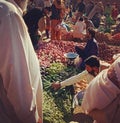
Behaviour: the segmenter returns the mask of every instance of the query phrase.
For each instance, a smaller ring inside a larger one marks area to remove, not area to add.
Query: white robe
[[[87,113],[91,113],[92,111],[97,109],[98,111],[98,115],[100,115],[99,112],[100,111],[102,111],[102,115],[100,116],[105,116],[103,114],[104,112],[107,120],[108,121],[102,122],[104,121],[100,122],[99,121],[96,123],[111,123],[112,120],[112,123],[117,123],[116,120],[119,122],[120,122],[120,117],[118,115],[120,111],[120,106],[117,112],[115,110],[118,108],[117,105],[120,105],[120,89],[115,83],[117,78],[117,82],[119,85],[120,87],[120,56],[108,69],[104,70],[95,77],[90,83],[86,90],[86,92],[83,98],[82,106],[83,110]],[[100,120],[104,120],[104,118],[102,119],[103,118],[99,116],[98,117],[95,113],[93,114],[97,116],[93,116],[97,118],[96,119]],[[108,73],[110,70],[112,71],[110,75],[110,76],[112,79],[110,80],[109,76],[108,78]],[[111,69],[112,68],[114,69]]]
[[[75,84],[76,83],[85,81],[84,82],[87,84],[91,83],[90,82],[94,77],[94,76],[87,72],[89,71],[85,70],[84,71],[67,79],[61,82],[61,86],[64,87]]]
[[[86,32],[86,24],[83,22],[79,21],[77,22],[76,23],[74,27],[73,34],[74,39],[75,38],[83,38],[85,36]]]
[[[40,70],[39,62],[31,42],[27,29],[20,12],[20,8],[18,9],[12,2],[12,4],[8,2],[1,0],[0,1],[0,123],[35,123],[37,122],[39,117],[43,118],[42,117],[42,84]]]

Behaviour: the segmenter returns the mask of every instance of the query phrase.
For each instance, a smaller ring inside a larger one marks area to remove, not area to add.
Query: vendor
[[[72,28],[74,28],[73,31],[73,38],[78,38],[83,39],[86,33],[86,25],[82,17],[74,24],[76,25]]]
[[[81,48],[77,46],[75,46],[75,51],[76,49],[77,54],[79,54],[79,56],[82,60],[82,63],[80,65],[80,69],[83,70],[85,69],[85,65],[84,60],[92,55],[98,56],[98,45],[96,40],[95,39],[95,32],[93,28],[89,28],[87,31],[87,36],[88,38],[87,43],[85,47],[86,48]]]

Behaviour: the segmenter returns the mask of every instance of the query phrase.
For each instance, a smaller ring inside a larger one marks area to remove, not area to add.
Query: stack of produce
[[[120,45],[120,33],[115,34],[113,35],[109,33],[98,32],[97,30],[96,34],[96,38],[99,43],[106,42],[107,44],[116,45]]]
[[[103,43],[99,43],[98,47],[99,45],[99,56],[101,60],[110,61],[111,61],[113,54],[113,52],[109,46],[104,42]]]
[[[61,63],[57,63],[53,62],[55,63],[51,63],[50,67],[44,68],[42,67],[41,73],[42,73],[43,86],[44,90],[44,101],[43,110],[44,122],[51,123],[65,123],[70,121],[71,117],[71,110],[72,104],[71,106],[72,101],[71,88],[72,87],[62,88],[56,91],[51,88],[51,83],[54,82],[58,81],[60,82],[65,79],[76,74],[77,74],[77,72],[75,68],[70,66],[68,67]]]
[[[120,33],[119,33],[112,35],[112,37],[110,41],[110,44],[116,45],[120,45]]]
[[[69,32],[65,34],[62,34],[62,38],[61,36],[62,40],[68,41],[72,41],[73,40],[73,36],[72,32]]]
[[[64,56],[65,53],[70,52],[75,52],[75,48],[74,50],[75,45],[82,47],[84,47],[86,43],[81,43],[70,41],[61,41],[53,40],[55,41],[45,42],[40,42],[39,47],[39,48],[36,52],[40,61],[42,77],[43,82],[44,94],[44,103],[43,108],[44,122],[47,123],[67,123],[70,121],[71,117],[71,100],[72,102],[71,88],[61,88],[60,90],[56,91],[54,91],[51,87],[51,83],[53,82],[60,81],[60,82],[78,73],[78,72],[75,67],[70,66],[66,66],[66,60]],[[113,54],[118,53],[119,53],[120,49],[119,47],[108,46],[104,41],[103,42],[99,42],[99,55],[101,60],[110,61],[112,58]]]
[[[45,67],[49,67],[51,63],[56,62],[66,63],[66,58],[65,60],[64,54],[70,52],[75,52],[75,47],[76,45],[82,47],[84,47],[85,44],[83,43],[79,43],[71,41],[64,41],[52,40],[49,42],[40,42],[39,47],[40,48],[36,51],[39,61],[40,59],[40,65]]]
[[[95,36],[96,40],[100,43],[105,42],[108,40],[109,40],[107,35],[106,35],[102,32],[100,32],[96,31]]]
[[[110,62],[112,59],[113,55],[119,53],[120,51],[119,44],[120,46],[120,33],[113,35],[112,35],[109,33],[105,33],[96,31],[96,37],[95,37],[98,43],[99,49],[99,55],[100,59],[106,61],[106,62]],[[119,46],[116,46],[117,45]]]

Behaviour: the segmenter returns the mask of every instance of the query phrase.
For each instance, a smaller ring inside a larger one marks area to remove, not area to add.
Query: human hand
[[[53,82],[51,85],[54,90],[56,90],[60,89],[61,85],[59,82]]]

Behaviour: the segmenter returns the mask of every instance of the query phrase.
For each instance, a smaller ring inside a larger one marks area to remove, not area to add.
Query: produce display
[[[119,46],[120,46],[120,33],[115,34],[113,35],[109,33],[97,32],[96,33],[96,38],[99,43],[106,42],[108,44]]]
[[[67,66],[66,64],[66,60],[67,60],[64,54],[70,52],[75,52],[74,46],[75,48],[76,44],[77,46],[84,47],[85,45],[85,43],[79,43],[72,41],[61,41],[53,40],[55,41],[45,42],[40,42],[39,45],[39,49],[37,50],[36,51],[38,58],[40,62],[42,76],[44,92],[44,101],[43,110],[44,122],[51,123],[65,123],[69,121],[70,121],[71,117],[72,98],[73,94],[73,90],[72,86],[64,88],[59,89],[58,91],[54,91],[51,87],[51,83],[59,81],[60,82],[78,73],[79,71],[73,66]]]
[[[62,41],[52,40],[54,41],[46,42],[40,42],[39,44],[39,48],[36,52],[38,56],[38,58],[40,61],[40,65],[45,67],[49,67],[51,63],[56,62],[66,63],[66,59],[64,55],[66,53],[71,52],[75,52],[75,48],[74,48],[76,45],[82,47],[84,47],[85,44],[83,43],[79,43],[72,41],[64,41],[60,40]]]
[[[114,54],[116,54],[120,53],[120,46],[119,48],[120,44],[120,40],[119,36],[120,38],[120,33],[113,35],[109,33],[105,33],[96,31],[96,37],[95,37],[98,43],[99,51],[99,55],[100,59],[106,61],[106,62],[110,62],[111,61]]]
[[[87,42],[80,42],[68,41],[64,41],[60,40],[62,41],[52,40],[54,41],[46,42],[40,42],[39,44],[39,48],[36,52],[39,60],[40,61],[40,65],[43,67],[49,67],[51,63],[55,62],[59,62],[65,64],[66,64],[66,60],[67,60],[64,55],[66,53],[71,52],[75,52],[74,46],[75,48],[76,44],[77,46],[84,47],[86,43]],[[106,34],[104,35],[100,33],[100,34],[98,33],[96,38],[98,42],[99,52],[99,56],[101,60],[104,60],[108,62],[111,61],[112,58],[114,54],[120,53],[120,49],[118,44],[118,46],[110,45],[106,44],[108,43],[106,36]],[[107,34],[107,36],[109,35],[111,34]]]
[[[109,43],[111,44],[120,46],[120,33],[119,33],[112,35],[112,36]]]
[[[58,89],[60,90],[54,91],[51,87],[51,83],[59,81],[60,82],[76,74],[81,71],[79,71],[73,66],[68,66],[66,63],[67,58],[63,55],[70,52],[75,53],[75,49],[74,48],[76,45],[82,47],[84,47],[86,43],[87,42],[83,42],[65,41],[58,41],[56,40],[52,41],[52,40],[48,42],[42,41],[39,44],[39,48],[40,49],[36,50],[36,53],[40,62],[42,76],[44,92],[44,98],[43,111],[44,123],[66,123],[70,122],[72,115],[71,110],[72,106],[73,92],[73,87],[71,86],[64,88]],[[100,34],[97,35],[99,50],[99,56],[101,60],[104,60],[108,62],[111,61],[112,58],[114,54],[120,53],[120,49],[119,46],[108,45],[106,41],[103,40],[106,38],[103,38],[107,36]],[[84,83],[83,85],[79,85],[82,86],[79,88],[84,88]],[[82,123],[91,123],[88,121],[86,121]],[[100,40],[100,36],[98,35],[101,35],[102,38]]]
[[[116,33],[118,34],[115,34],[111,37],[115,40],[119,40],[120,42],[120,33]]]
[[[73,89],[72,86],[66,87],[67,88],[62,88],[56,91],[51,88],[51,83],[53,82],[57,82],[57,81],[61,82],[61,81],[66,79],[78,73],[76,69],[73,67],[68,67],[62,63],[54,62],[55,63],[51,63],[50,67],[44,68],[43,66],[41,69],[43,83],[44,93],[44,101],[43,110],[44,122],[51,123],[65,123],[71,120],[71,116],[72,116],[71,112],[72,102],[72,98],[73,94],[71,90]]]

